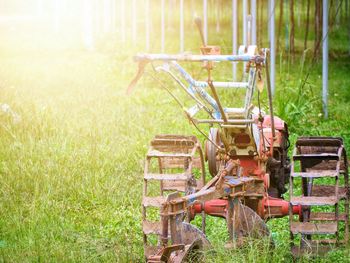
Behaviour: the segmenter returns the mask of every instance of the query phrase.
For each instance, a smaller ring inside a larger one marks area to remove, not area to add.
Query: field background
[[[0,25],[0,102],[8,104],[18,115],[15,119],[4,107],[0,111],[0,262],[139,262],[143,260],[141,221],[141,203],[143,176],[143,161],[149,142],[155,135],[164,133],[196,135],[203,141],[203,137],[190,125],[173,99],[148,78],[144,78],[129,97],[125,91],[137,68],[132,59],[132,55],[145,49],[142,44],[126,47],[115,38],[107,36],[99,42],[95,51],[84,51],[79,45],[73,46],[63,41],[60,37],[44,36],[30,28],[20,31],[15,27]],[[274,101],[276,114],[288,123],[292,142],[300,135],[323,135],[342,136],[350,151],[350,73],[348,27],[349,21],[343,18],[340,25],[330,31],[329,101],[329,120],[323,120],[321,100],[321,58],[312,64],[312,50],[303,52],[303,30],[296,30],[297,51],[293,61],[283,46],[277,58],[276,94]],[[209,219],[208,235],[216,250],[207,254],[207,262],[293,262],[289,250],[289,235],[288,220],[284,218],[268,221],[276,245],[275,249],[268,248],[265,240],[253,242],[247,247],[233,251],[227,251],[222,248],[226,241],[225,224],[221,219]],[[350,262],[350,248],[340,248],[321,258],[301,258],[299,262]],[[229,52],[230,24],[228,20],[221,25],[221,33],[211,35],[210,43],[222,45],[224,51]],[[199,37],[192,24],[186,32],[186,49],[196,53],[200,42]],[[167,38],[167,52],[177,52],[177,42]],[[224,78],[229,78],[231,69],[230,65],[217,74]],[[233,96],[226,99],[232,105],[239,102]],[[169,86],[180,97],[180,93],[170,81]],[[309,74],[306,85],[301,87],[305,74]],[[312,26],[309,47],[313,46]],[[157,51],[158,41],[154,41],[153,51]],[[214,21],[209,30],[215,31]]]

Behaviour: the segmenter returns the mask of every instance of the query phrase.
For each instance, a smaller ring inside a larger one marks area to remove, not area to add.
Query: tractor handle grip
[[[206,41],[204,37],[203,28],[202,21],[200,17],[195,17],[194,21],[199,31],[203,46],[205,47],[206,45]]]
[[[145,67],[149,62],[148,60],[140,60],[138,64],[138,71],[136,75],[129,84],[127,88],[126,94],[128,95],[132,94],[131,93],[134,89],[136,85],[142,76],[143,76]]]
[[[205,62],[209,61],[218,62],[248,62],[252,61],[258,63],[264,62],[264,57],[257,55],[241,54],[243,55],[203,55],[181,54],[175,54],[171,55],[167,54],[151,54],[145,53],[134,56],[134,62],[148,61],[146,62],[155,61],[176,61],[199,62]]]

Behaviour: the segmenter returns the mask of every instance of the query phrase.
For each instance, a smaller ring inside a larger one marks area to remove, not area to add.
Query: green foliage
[[[1,43],[0,98],[22,117],[20,122],[16,122],[7,114],[0,112],[0,262],[141,262],[143,258],[141,227],[141,203],[143,176],[143,161],[149,142],[154,135],[162,133],[193,134],[204,139],[186,120],[177,104],[155,83],[146,78],[138,86],[136,91],[130,96],[125,96],[125,90],[136,69],[130,57],[144,48],[140,46],[125,51],[122,46],[115,47],[111,41],[99,47],[100,53],[73,51],[54,52],[50,51],[30,52],[4,51],[4,43]],[[281,55],[276,86],[275,111],[288,124],[292,144],[299,135],[323,135],[342,136],[350,147],[350,97],[349,58],[332,56],[330,67],[329,120],[323,120],[321,98],[321,70],[319,62],[310,67],[310,53],[306,52],[300,57],[301,63],[291,64],[288,57]],[[224,220],[217,218],[209,218],[207,232],[214,249],[206,254],[208,262],[292,262],[289,247],[288,221],[285,217],[267,222],[276,246],[272,249],[267,240],[251,241],[248,246],[227,252],[223,247],[228,238]],[[335,250],[323,258],[301,258],[299,262],[348,262],[349,248]],[[332,51],[339,51],[343,54],[348,47],[343,34],[333,33],[331,43]],[[197,53],[200,38],[187,31],[190,49]],[[223,50],[229,52],[230,44],[226,36],[214,36],[209,42],[225,44]],[[223,99],[232,105],[239,103],[238,96]],[[166,47],[173,51],[177,50],[177,43],[169,41]],[[219,72],[218,77],[231,72],[230,68]],[[169,83],[170,88],[180,97],[180,92]],[[228,22],[221,29],[227,31],[230,26]],[[309,77],[303,86],[303,81],[309,72]],[[115,55],[115,50],[123,51]]]
[[[339,136],[344,138],[346,146],[349,147],[350,138],[349,127],[349,116],[350,110],[347,105],[349,100],[349,93],[347,88],[350,84],[350,79],[346,76],[349,69],[349,63],[344,60],[339,59],[331,62],[330,66],[329,95],[329,117],[326,121],[324,118],[322,104],[322,81],[320,73],[321,69],[317,63],[313,64],[309,61],[302,64],[300,68],[305,71],[298,69],[280,74],[277,86],[277,90],[275,100],[276,114],[287,123],[291,132],[296,135],[303,136],[301,135],[318,136]]]

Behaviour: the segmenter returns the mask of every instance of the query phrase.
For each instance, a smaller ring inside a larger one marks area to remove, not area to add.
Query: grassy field
[[[2,43],[0,51],[0,102],[8,104],[20,117],[15,119],[3,110],[0,114],[0,262],[139,262],[143,260],[141,225],[141,203],[143,175],[143,161],[149,142],[154,135],[164,133],[196,135],[204,139],[185,119],[180,109],[168,94],[154,83],[146,79],[139,84],[136,91],[130,96],[126,96],[125,90],[136,69],[130,57],[142,48],[136,47],[125,52],[118,52],[123,47],[102,46],[97,52],[88,52],[77,49],[45,49],[33,47],[30,42],[14,49],[10,43]],[[323,121],[321,105],[321,61],[311,66],[309,52],[303,64],[302,53],[298,53],[293,65],[283,54],[278,57],[275,105],[277,114],[288,123],[293,142],[298,135],[324,135],[343,136],[350,151],[350,89],[350,64],[346,49],[346,29],[341,29],[331,35],[330,88],[330,118]],[[227,238],[223,219],[209,219],[208,235],[216,250],[207,254],[207,262],[292,262],[288,243],[289,239],[288,220],[284,218],[267,222],[277,246],[273,249],[268,246],[266,240],[256,241],[239,250],[227,251],[222,248]],[[302,258],[299,262],[350,262],[350,248],[341,248],[321,258]],[[301,89],[301,81],[307,72],[311,72],[307,84]],[[221,38],[218,42],[225,43]]]

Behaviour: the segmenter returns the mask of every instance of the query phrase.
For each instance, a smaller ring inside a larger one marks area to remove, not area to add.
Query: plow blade
[[[186,222],[182,222],[181,229],[181,233],[183,244],[176,244],[172,245],[162,248],[154,255],[148,257],[147,260],[148,263],[155,263],[166,262],[170,263],[193,262],[199,262],[203,255],[202,251],[209,248],[211,246],[209,242],[204,233],[194,226]]]

